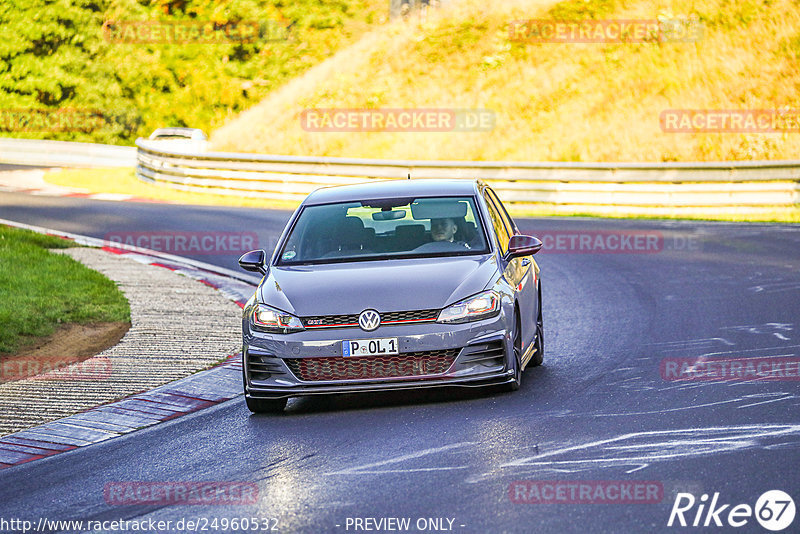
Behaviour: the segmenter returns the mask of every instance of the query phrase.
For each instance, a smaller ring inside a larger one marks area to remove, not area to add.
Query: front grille
[[[320,316],[302,317],[301,320],[305,328],[318,328],[333,327],[354,326],[358,326],[358,315],[330,315],[328,316]]]
[[[429,310],[423,310],[399,312],[390,312],[381,315],[381,323],[390,323],[412,321],[435,321],[438,317],[439,313],[439,309],[431,309]]]
[[[381,313],[381,325],[390,324],[397,324],[409,322],[419,323],[424,322],[434,322],[438,317],[439,309],[428,309],[426,310],[421,310]],[[301,319],[303,326],[310,329],[317,328],[325,328],[348,327],[358,326],[358,314],[351,314],[347,315],[338,315],[316,316],[302,317]]]
[[[426,376],[445,374],[452,365],[460,349],[445,350],[429,351],[408,353],[395,356],[373,357],[335,357],[283,359],[290,369],[301,381],[354,380]]]

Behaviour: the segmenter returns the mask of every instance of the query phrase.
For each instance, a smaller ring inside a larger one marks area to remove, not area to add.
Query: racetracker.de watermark
[[[543,245],[540,253],[583,254],[652,254],[667,251],[698,251],[701,247],[700,237],[692,235],[666,235],[659,231],[635,230],[601,230],[585,231],[535,231],[534,235],[542,241]]]
[[[317,108],[303,110],[300,115],[301,128],[306,131],[313,132],[487,132],[493,130],[496,124],[496,114],[493,110],[476,108],[381,108],[377,109],[357,108]]]
[[[105,234],[104,239],[111,242],[179,255],[184,254],[211,255],[240,254],[258,248],[258,236],[253,232],[196,232],[174,231],[152,231],[148,232],[112,232]]]
[[[124,21],[106,21],[103,26],[103,35],[105,40],[112,43],[129,44],[245,44],[288,40],[291,24],[286,21],[271,20],[259,21],[218,22],[193,20],[185,21]]]
[[[522,504],[651,504],[660,503],[664,496],[663,484],[659,481],[590,480],[526,480],[512,482],[509,486],[508,492],[509,498],[513,503]]]
[[[659,121],[661,130],[666,133],[800,133],[800,109],[727,109],[671,109],[660,112]]]
[[[77,357],[52,356],[31,357],[18,357],[5,360],[0,366],[0,383],[25,379],[55,381],[72,380],[105,380],[111,377],[112,371],[112,362],[107,356],[96,356],[86,359],[81,359]]]
[[[103,492],[105,502],[110,505],[120,506],[139,505],[251,505],[258,503],[259,490],[257,485],[251,482],[227,481],[194,482],[184,481],[152,482],[148,481],[118,481],[105,484]]]
[[[509,37],[511,41],[531,43],[635,43],[658,42],[697,42],[703,38],[704,26],[699,20],[692,18],[662,18],[658,19],[611,19],[570,21],[538,19],[510,21],[509,26]]]
[[[136,131],[143,122],[141,117],[128,114],[91,109],[69,108],[59,108],[57,109],[0,109],[0,131],[13,132],[81,132],[85,133],[103,131],[101,130],[115,131],[120,129],[132,132]]]
[[[660,363],[660,374],[663,379],[669,381],[725,381],[748,380],[771,381],[800,381],[800,357],[760,357],[738,358],[671,358],[663,358]]]

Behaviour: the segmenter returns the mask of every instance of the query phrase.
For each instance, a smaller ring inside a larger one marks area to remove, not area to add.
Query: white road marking
[[[786,396],[780,398],[754,403],[749,404],[742,406],[738,406],[735,408],[739,409],[751,407],[769,403],[782,401],[792,399],[797,397],[791,394],[786,394]]]
[[[402,473],[423,472],[446,471],[464,469],[470,467],[465,465],[463,466],[437,467],[425,468],[392,469],[380,470],[347,470],[336,472],[326,473],[326,475],[338,475],[355,474],[359,475],[366,474],[381,474]]]
[[[632,469],[625,471],[626,474],[630,474],[635,472],[646,468],[647,466],[648,468],[648,464],[641,464],[641,465]]]
[[[702,404],[698,404],[675,408],[636,412],[618,413],[606,413],[592,414],[592,417],[618,417],[623,416],[646,415],[657,414],[703,408],[718,405],[727,404],[740,401],[741,399],[732,399]]]
[[[676,347],[664,349],[664,352],[680,350],[688,348],[693,348],[689,346],[713,344],[716,341],[728,346],[735,346],[735,344],[724,338],[718,337],[713,337],[709,338],[705,338],[685,340],[665,342],[653,343],[647,344],[650,346]]]
[[[129,194],[107,193],[97,193],[89,196],[89,198],[99,200],[117,201],[121,201],[130,200],[134,196]]]
[[[747,289],[753,292],[758,293],[762,292],[767,293],[773,293],[800,289],[800,283],[792,281],[788,281],[784,282],[778,282],[768,283],[761,285],[752,286]]]
[[[650,431],[630,433],[611,438],[560,448],[534,456],[525,457],[501,464],[500,468],[528,467],[547,469],[554,466],[563,468],[569,466],[578,469],[590,467],[601,468],[637,464],[649,466],[651,462],[740,450],[758,446],[758,439],[791,436],[800,438],[800,425],[787,424],[785,425],[755,425]],[[589,451],[584,457],[556,461],[549,458]],[[653,440],[627,445],[626,441]]]
[[[428,455],[433,454],[477,444],[477,442],[462,442],[439,447],[426,449],[392,458],[342,470],[328,473],[325,475],[369,474],[373,474],[385,472],[393,472],[416,471],[425,470],[422,468],[411,468],[403,470],[395,470],[385,471],[381,470],[375,471],[367,471],[368,469],[401,462],[422,457]],[[461,469],[467,466],[453,466],[455,467],[427,468],[431,470]]]
[[[699,357],[706,357],[718,355],[729,354],[737,354],[746,352],[765,351],[773,350],[784,351],[790,348],[799,348],[800,345],[787,345],[783,346],[779,346],[759,348],[748,349],[744,349],[728,351],[721,351],[717,352],[705,353]],[[796,355],[791,353],[789,354],[782,354],[769,357],[788,357]]]

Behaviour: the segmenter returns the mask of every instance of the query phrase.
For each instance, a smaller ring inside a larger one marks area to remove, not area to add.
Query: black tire
[[[243,388],[245,395],[246,404],[249,410],[254,413],[279,413],[283,411],[287,404],[288,400],[287,398],[279,399],[263,399],[251,398],[247,396],[247,385],[245,373],[246,364],[244,360],[244,353],[243,356],[242,363],[243,367],[242,374]]]
[[[515,315],[515,329],[512,346],[513,348],[513,357],[514,373],[512,382],[508,383],[506,387],[508,391],[516,391],[521,388],[522,380],[522,366],[521,362],[522,352],[521,327],[518,312]]]
[[[246,396],[245,398],[248,409],[254,413],[279,413],[283,411],[287,404],[287,398],[279,399],[263,399],[251,398]]]
[[[544,359],[544,352],[545,348],[544,343],[544,337],[542,313],[541,283],[539,281],[538,288],[538,305],[537,328],[536,337],[534,341],[535,351],[529,363],[533,367],[541,365]]]

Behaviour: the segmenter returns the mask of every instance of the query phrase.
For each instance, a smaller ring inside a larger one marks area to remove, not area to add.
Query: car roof
[[[314,205],[375,199],[432,196],[473,196],[478,190],[478,184],[477,180],[463,179],[408,179],[404,180],[375,180],[370,182],[352,185],[325,187],[312,192],[303,202],[304,205]]]

